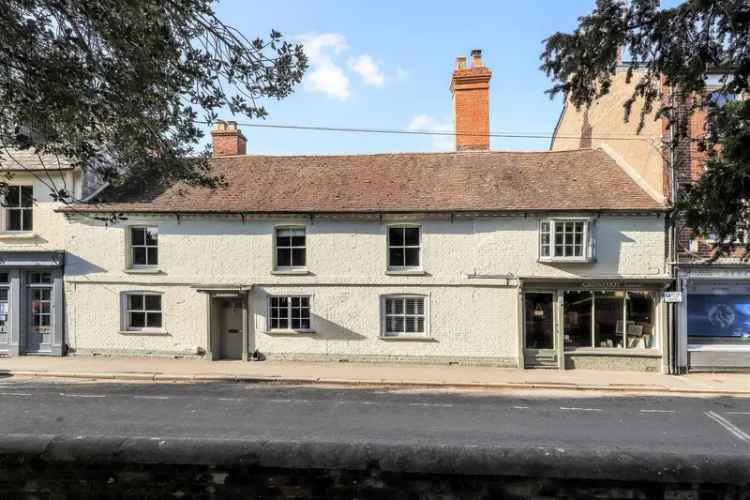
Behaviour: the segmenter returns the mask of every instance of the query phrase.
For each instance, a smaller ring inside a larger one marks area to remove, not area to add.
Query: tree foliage
[[[10,162],[13,150],[30,149],[47,158],[65,158],[76,166],[100,175],[104,181],[117,185],[129,185],[139,189],[180,180],[209,186],[222,182],[208,169],[208,150],[195,153],[202,134],[200,122],[213,123],[222,108],[252,118],[266,117],[263,99],[286,97],[300,81],[307,64],[301,46],[284,41],[280,33],[272,31],[267,39],[250,40],[215,16],[211,0],[156,0],[146,1],[100,0],[4,0],[0,9],[0,153]],[[55,186],[53,196],[70,201],[71,193]]]
[[[750,217],[747,201],[750,197],[750,135],[748,131],[750,116],[750,101],[744,100],[722,107],[716,97],[747,93],[750,74],[750,0],[687,0],[672,8],[661,8],[659,0],[598,0],[592,13],[579,18],[578,26],[573,33],[556,33],[546,40],[542,57],[542,69],[554,80],[549,95],[565,94],[576,107],[586,106],[609,92],[617,64],[619,50],[625,49],[631,61],[627,79],[636,78],[633,95],[624,103],[624,118],[629,120],[633,103],[642,99],[643,109],[639,118],[641,127],[649,114],[654,113],[657,119],[666,117],[674,131],[672,148],[691,140],[708,151],[704,176],[693,185],[677,193],[675,207],[684,217],[687,225],[700,235],[714,234],[722,243],[720,250],[731,249],[738,231]],[[706,110],[710,127],[698,137],[690,136],[689,117],[698,110]],[[720,88],[707,91],[706,74],[724,74]],[[675,100],[662,100],[660,88],[669,88]]]

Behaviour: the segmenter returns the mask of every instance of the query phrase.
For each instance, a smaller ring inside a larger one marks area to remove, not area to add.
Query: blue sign
[[[750,295],[711,295],[689,294],[687,304],[688,336],[714,337],[750,337]]]

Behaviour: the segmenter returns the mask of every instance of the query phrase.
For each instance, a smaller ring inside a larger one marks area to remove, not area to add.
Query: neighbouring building
[[[679,300],[668,313],[671,335],[672,371],[740,369],[750,368],[750,275],[750,265],[741,258],[746,249],[741,245],[734,255],[712,259],[715,241],[697,238],[678,216],[672,217],[668,235],[668,252]],[[640,71],[635,67],[631,83],[626,82],[627,63],[618,67],[610,92],[589,107],[576,110],[572,105],[565,105],[551,144],[551,151],[562,151],[588,145],[602,148],[627,167],[635,180],[654,196],[661,194],[666,203],[671,204],[674,195],[699,179],[703,171],[706,157],[697,140],[705,134],[707,123],[705,110],[699,110],[689,116],[685,111],[696,97],[682,95],[665,86],[661,90],[663,102],[680,110],[687,137],[678,136],[678,147],[671,148],[677,127],[667,127],[667,119],[655,119],[654,113],[646,117],[644,129],[639,134],[637,127],[641,109],[637,100],[629,122],[624,122],[623,105],[632,94]],[[721,75],[706,75],[707,89],[710,97],[721,103],[744,97],[719,93]]]
[[[671,282],[666,262],[666,210],[663,197],[639,178],[634,168],[601,147],[557,152],[505,152],[489,150],[489,70],[475,50],[470,67],[459,57],[451,82],[456,131],[456,152],[313,156],[273,156],[246,154],[246,139],[234,122],[220,122],[213,131],[215,172],[225,175],[228,186],[214,189],[177,185],[138,197],[120,196],[116,190],[104,190],[97,202],[59,209],[67,217],[65,283],[69,350],[74,353],[198,356],[214,359],[411,360],[530,367],[582,367],[666,371],[668,367],[666,317],[661,291]],[[120,215],[117,223],[102,223],[91,215]]]
[[[65,161],[51,156],[38,155],[30,150],[18,151],[3,149],[0,155],[0,173],[8,186],[0,207],[0,354],[8,355],[31,354],[63,355],[65,351],[65,322],[63,296],[63,272],[65,260],[65,216],[54,211],[63,205],[50,194],[55,190],[64,188],[78,200],[84,198],[94,187],[88,176]]]

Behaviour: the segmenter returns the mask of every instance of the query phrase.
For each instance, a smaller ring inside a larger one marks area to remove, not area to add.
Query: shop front
[[[0,252],[0,353],[8,355],[33,354],[64,355],[63,261],[65,253],[53,251],[28,251],[26,252]]]
[[[637,281],[603,280],[540,282],[524,279],[522,286],[523,321],[521,337],[523,341],[522,349],[525,367],[580,368],[653,371],[662,372],[666,370],[664,354],[666,350],[664,317],[661,293],[668,281]]]
[[[698,266],[681,268],[679,276],[682,299],[679,310],[678,337],[680,348],[680,366],[693,371],[707,370],[711,371],[718,370],[750,369],[750,269],[717,265],[715,266]]]

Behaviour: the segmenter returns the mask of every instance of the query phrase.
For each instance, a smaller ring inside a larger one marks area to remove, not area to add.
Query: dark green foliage
[[[579,18],[579,27],[572,33],[557,33],[548,38],[542,56],[542,69],[553,79],[553,86],[548,92],[553,96],[564,92],[576,107],[587,105],[608,92],[616,68],[618,48],[624,47],[631,62],[629,77],[637,77],[634,93],[624,106],[624,119],[629,119],[632,105],[636,99],[643,99],[644,107],[640,119],[641,126],[646,115],[656,110],[656,118],[667,117],[675,132],[672,148],[691,140],[697,142],[709,152],[705,175],[693,187],[679,192],[674,206],[683,214],[688,225],[701,235],[714,234],[722,243],[721,250],[729,249],[737,231],[748,219],[749,184],[748,122],[750,103],[746,100],[724,107],[717,106],[706,88],[705,75],[716,72],[726,75],[717,93],[740,95],[747,92],[750,75],[750,0],[688,0],[673,8],[661,9],[659,0],[598,0],[592,14]],[[707,109],[712,127],[699,137],[691,137],[688,122],[690,114],[700,108]],[[681,96],[693,96],[686,108],[677,106],[670,100],[662,101],[659,90],[661,78],[681,103]]]
[[[222,182],[208,170],[208,151],[193,151],[203,135],[197,122],[213,122],[217,117],[217,111],[226,106],[231,112],[259,119],[266,115],[261,99],[286,97],[301,79],[307,64],[301,46],[287,43],[273,30],[268,40],[250,40],[215,17],[210,0],[3,0],[0,15],[0,155],[7,154],[7,149],[32,149],[56,157],[64,157],[77,166],[100,175],[105,181],[138,189],[181,180],[206,186]],[[52,195],[69,202],[71,194],[60,190]]]

